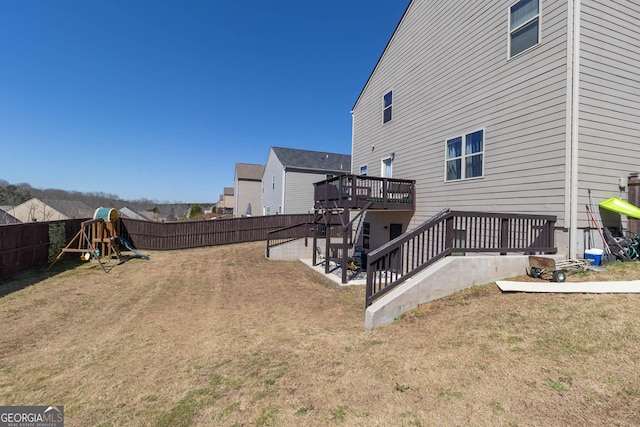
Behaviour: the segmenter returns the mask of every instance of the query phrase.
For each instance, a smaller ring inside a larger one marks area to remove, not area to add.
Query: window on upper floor
[[[454,181],[483,177],[484,131],[480,130],[471,133],[446,140],[445,181]]]
[[[276,178],[275,175],[272,175],[272,189],[275,189],[275,182]]]
[[[368,171],[368,166],[366,165],[361,165],[359,171],[359,175],[366,176]]]
[[[383,124],[388,122],[392,120],[392,91],[390,91],[384,95],[383,100]]]
[[[540,0],[520,0],[509,8],[509,57],[515,56],[538,44],[540,40]]]

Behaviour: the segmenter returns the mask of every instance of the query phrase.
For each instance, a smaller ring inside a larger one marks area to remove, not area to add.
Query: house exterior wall
[[[391,224],[401,224],[403,233],[409,230],[412,219],[412,213],[404,211],[402,212],[395,211],[391,212],[383,211],[368,211],[360,218],[356,219],[353,223],[353,235],[356,242],[354,246],[363,246],[363,226],[364,222],[370,223],[369,245],[368,252],[377,248],[390,241],[390,237]],[[356,213],[352,212],[352,221]]]
[[[334,175],[339,172],[320,171],[308,169],[304,167],[284,166],[272,148],[267,159],[262,180],[261,213],[266,215],[273,214],[296,214],[313,212],[314,206],[314,188],[313,183],[325,180],[328,174]]]
[[[278,209],[282,207],[284,202],[283,196],[284,186],[284,168],[272,149],[271,149],[268,156],[262,180],[261,211],[262,215],[277,214]]]
[[[234,195],[226,194],[222,194],[218,203],[217,209],[217,213],[221,214],[225,214],[229,215],[234,213],[233,208],[234,210],[235,197]]]
[[[413,0],[353,109],[352,173],[359,173],[360,166],[367,164],[368,175],[382,176],[381,160],[393,154],[393,177],[415,179],[417,192],[416,212],[409,227],[416,226],[444,208],[557,215],[559,227],[565,224],[565,163],[567,99],[566,83],[567,51],[567,7],[564,1],[542,1],[542,43],[519,56],[508,59],[508,10],[515,1],[466,2],[465,6],[446,0],[419,1]],[[477,130],[484,130],[484,177],[445,183],[445,140]],[[387,91],[393,91],[393,120],[382,125],[382,99]]]
[[[300,214],[314,211],[314,183],[327,179],[327,173],[317,173],[306,171],[287,170],[285,181],[285,194],[284,213],[289,214]]]
[[[638,141],[640,130],[640,45],[638,38],[638,21],[640,17],[640,5],[636,2],[621,2],[582,0],[580,17],[579,134],[580,147],[578,159],[579,175],[578,185],[579,207],[588,204],[588,189],[592,190],[593,197],[597,202],[612,197],[627,197],[625,190],[621,191],[618,185],[621,178],[625,183],[630,172],[640,171],[640,151]],[[586,226],[586,215],[579,215],[580,225]]]
[[[251,204],[251,216],[257,216],[262,214],[261,201],[262,183],[258,181],[238,179],[235,184],[235,199],[234,216],[241,216],[246,215],[249,203]]]

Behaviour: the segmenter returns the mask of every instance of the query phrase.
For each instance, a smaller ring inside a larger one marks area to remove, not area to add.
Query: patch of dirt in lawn
[[[74,264],[58,274],[26,279],[34,284],[0,298],[0,401],[4,405],[64,405],[67,425],[127,426],[294,426],[341,425],[355,426],[500,425],[637,425],[640,415],[640,295],[578,295],[501,293],[495,285],[476,287],[411,311],[389,326],[364,333],[364,286],[337,286],[298,262],[275,262],[264,259],[264,242],[179,251],[150,252],[150,261],[133,259],[104,273],[96,263]],[[639,278],[637,263],[619,273],[623,278]],[[0,286],[15,286],[15,281]]]

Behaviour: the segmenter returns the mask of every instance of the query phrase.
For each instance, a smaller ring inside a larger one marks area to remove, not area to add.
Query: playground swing
[[[129,242],[123,237],[119,235],[119,228],[120,222],[118,216],[117,210],[108,208],[98,208],[95,212],[92,220],[82,222],[80,230],[47,268],[48,271],[65,253],[80,253],[82,261],[88,261],[91,259],[96,259],[106,274],[108,272],[102,259],[103,256],[109,260],[114,257],[118,259],[118,264],[127,259],[121,254],[119,244],[132,252],[138,257],[143,258],[148,260],[150,256],[142,254],[135,250]]]
[[[93,258],[97,260],[104,271],[107,272],[101,256],[107,253],[116,255],[120,262],[120,251],[114,246],[110,240],[105,241],[102,237],[105,233],[104,220],[100,218],[87,221],[81,222],[81,229],[48,267],[47,270],[59,261],[65,253],[80,253],[81,259],[87,261]],[[100,250],[99,246],[102,246],[103,251]]]

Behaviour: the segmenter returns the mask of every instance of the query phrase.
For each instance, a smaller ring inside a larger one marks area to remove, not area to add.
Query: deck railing
[[[332,237],[341,237],[341,229],[337,227],[340,223],[338,218],[334,216],[331,219],[333,227],[328,228],[326,224],[320,223],[305,222],[269,231],[267,234],[267,239],[266,258],[270,257],[270,249],[277,246],[299,239],[305,238],[305,247],[308,246],[308,238],[313,237],[314,235],[314,227],[317,228],[317,232],[316,237],[321,238],[326,238],[327,230],[330,229]]]
[[[403,210],[415,210],[415,181],[402,179],[349,175],[342,175],[320,182],[314,183],[314,197],[316,209],[329,208],[361,208]]]
[[[536,253],[557,253],[554,238],[556,216],[471,212],[444,210],[413,230],[404,234],[371,252],[367,255],[367,265],[366,306],[370,305],[377,299],[408,279],[444,257],[454,254],[477,253],[497,253],[505,255],[509,252]]]
[[[267,240],[266,257],[270,257],[270,248],[280,245],[299,239],[304,239],[305,243],[305,247],[308,246],[308,238],[313,236],[313,223],[306,222],[274,230],[267,232]]]

